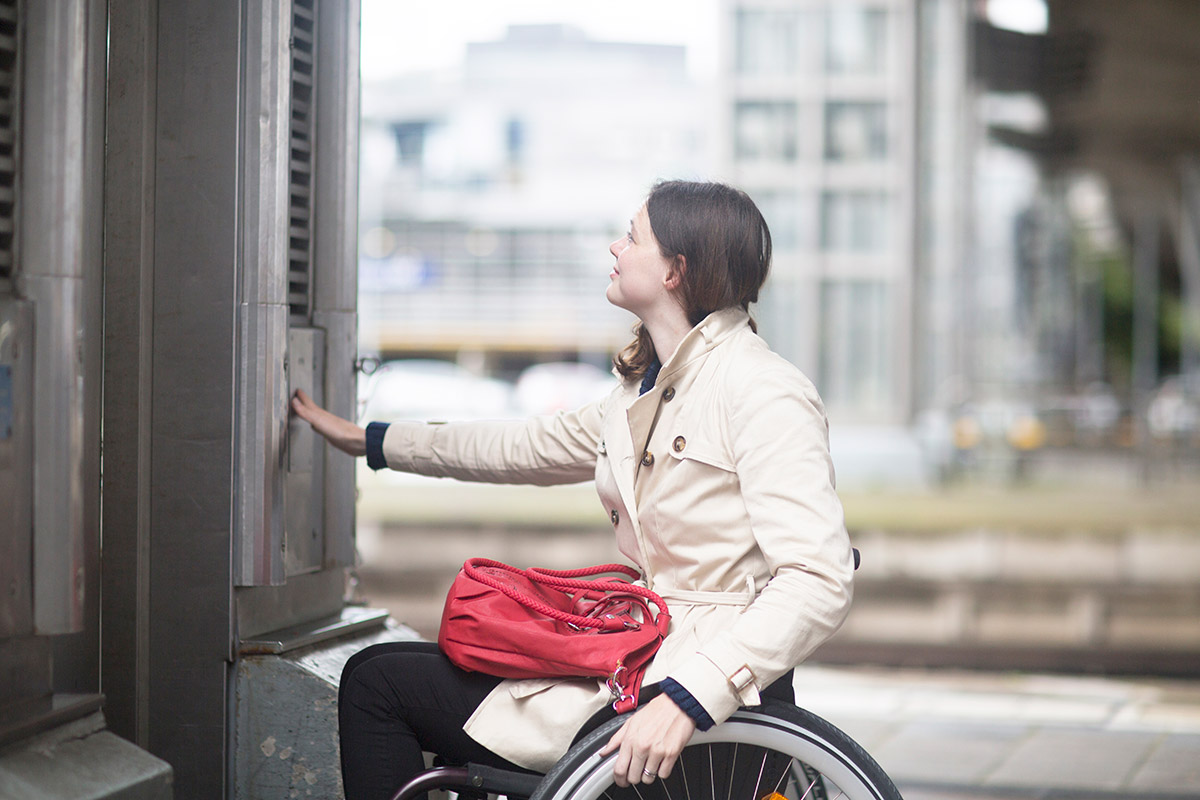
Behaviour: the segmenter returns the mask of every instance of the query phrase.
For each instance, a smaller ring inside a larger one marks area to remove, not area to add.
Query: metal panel
[[[245,57],[241,78],[244,87],[243,118],[257,123],[244,126],[241,151],[243,230],[239,269],[238,353],[236,511],[234,538],[236,585],[273,585],[285,582],[283,550],[283,446],[287,416],[287,382],[284,365],[287,325],[286,268],[289,244],[287,210],[289,190],[290,3],[286,0],[251,0],[245,8]]]
[[[316,14],[316,0],[293,0],[291,21],[290,120],[289,206],[288,299],[291,324],[304,326],[311,323],[312,305],[314,168],[315,164],[314,135],[315,110],[319,107],[316,89],[318,29]]]
[[[106,234],[104,357],[104,495],[102,527],[104,532],[102,690],[106,696],[105,715],[111,730],[143,747],[148,741],[149,632],[150,628],[150,434],[153,272],[154,108],[157,8],[156,0],[112,0],[109,4],[110,43],[108,50],[107,160],[104,209]]]
[[[36,632],[50,634],[77,632],[84,628],[83,432],[84,405],[83,382],[84,333],[82,276],[87,255],[86,186],[87,12],[85,0],[73,0],[56,3],[30,3],[24,10],[25,52],[19,173],[22,200],[17,210],[21,267],[18,277],[18,293],[35,302],[35,337],[38,367],[34,380],[34,494],[34,616]]]
[[[32,422],[33,325],[31,304],[0,296],[0,496],[6,499],[0,506],[0,585],[5,599],[0,605],[0,637],[12,637],[30,634],[33,629],[32,604],[32,490],[31,475],[33,431]]]
[[[16,738],[3,733],[14,726],[27,724],[36,714],[35,699],[43,704],[50,701],[51,693],[51,641],[49,637],[26,636],[0,637],[0,674],[5,677],[0,683],[0,721],[0,738]],[[14,707],[20,708],[13,714]]]
[[[148,749],[174,766],[178,798],[220,798],[225,795],[227,681],[232,654],[232,544],[237,382],[239,272],[242,211],[240,144],[243,4],[234,0],[160,0],[157,5],[157,58],[152,335],[150,540]]]
[[[324,458],[326,446],[307,423],[297,419],[288,427],[288,463],[285,488],[286,498],[286,573],[291,576],[320,569],[324,559]],[[288,345],[291,388],[303,388],[311,393],[315,402],[324,403],[325,340],[324,331],[308,328],[293,328],[289,333]]]
[[[252,640],[265,633],[338,614],[344,605],[345,575],[343,569],[321,571],[291,576],[285,586],[240,587],[236,590],[237,629],[240,641]]]
[[[325,407],[347,419],[356,417],[357,299],[357,234],[359,87],[359,2],[355,1],[318,3],[318,49],[316,141],[316,175],[314,263],[314,324],[326,330]],[[355,461],[327,446],[325,453],[325,563],[330,566],[354,565],[355,493]]]
[[[35,306],[34,336],[38,367],[34,375],[34,447],[33,492],[34,545],[33,549],[35,633],[58,634],[80,631],[83,627],[85,551],[83,536],[83,399],[82,352],[84,347],[82,325],[83,280],[56,276],[32,275],[25,271],[18,275],[19,290]]]
[[[18,24],[18,5],[16,0],[0,0],[0,279],[8,277],[14,269],[14,250],[16,183],[16,149],[19,100],[18,50],[20,40]]]
[[[238,358],[237,466],[234,544],[237,585],[278,585],[285,581],[284,554],[283,472],[285,454],[283,448],[288,418],[287,405],[287,376],[284,358],[287,329],[287,307],[281,303],[242,303],[238,310],[240,336]]]
[[[353,566],[355,558],[355,510],[356,490],[355,459],[329,446],[320,447],[319,457],[323,466],[323,479],[320,485],[323,496],[324,565],[333,568]],[[325,361],[322,374],[324,386],[324,406],[340,416],[351,419],[356,418],[356,377],[354,363],[357,350],[357,318],[353,311],[316,311],[313,321],[325,331]]]
[[[104,83],[107,33],[106,0],[81,0],[85,15],[85,85],[83,91],[83,119],[81,207],[82,272],[79,327],[81,344],[74,356],[80,363],[82,386],[82,438],[80,474],[82,510],[81,514],[82,568],[75,572],[83,626],[76,634],[54,637],[53,653],[55,692],[93,693],[99,690],[100,660],[99,612],[100,604],[100,518],[102,342],[103,318],[102,273],[103,267]]]

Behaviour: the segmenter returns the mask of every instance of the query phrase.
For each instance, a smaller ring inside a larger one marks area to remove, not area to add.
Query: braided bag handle
[[[656,625],[664,634],[670,618],[665,601],[651,590],[613,578],[606,580],[577,580],[578,576],[618,572],[637,578],[638,572],[622,564],[609,564],[564,571],[534,568],[523,570],[498,561],[482,558],[471,558],[464,563],[463,571],[474,580],[504,594],[520,604],[551,618],[579,627],[594,628],[607,631],[623,630],[625,626],[622,620],[600,618],[573,614],[559,610],[494,578],[479,568],[488,567],[524,576],[531,581],[561,590],[580,591],[614,592],[636,596],[653,602],[660,611],[656,616]]]

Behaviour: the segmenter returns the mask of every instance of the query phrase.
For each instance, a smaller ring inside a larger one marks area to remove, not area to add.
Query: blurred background
[[[852,537],[864,556],[853,613],[843,631],[816,655],[819,661],[1195,676],[1200,670],[1200,300],[1200,3],[1165,0],[614,0],[609,3],[363,0],[359,312],[359,352],[370,357],[358,388],[362,420],[503,418],[548,413],[584,403],[611,388],[610,357],[628,341],[633,318],[603,299],[612,259],[607,250],[657,179],[721,179],[745,189],[762,208],[774,236],[775,260],[763,300],[752,310],[768,343],[813,378],[828,405],[834,463]],[[357,596],[434,637],[446,586],[465,557],[488,556],[524,565],[566,566],[618,559],[610,528],[590,485],[541,489],[477,486],[359,469]]]

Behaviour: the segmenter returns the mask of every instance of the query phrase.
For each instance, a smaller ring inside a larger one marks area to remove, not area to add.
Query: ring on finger
[[[642,773],[644,776],[652,780],[656,778],[657,774],[643,767]]]

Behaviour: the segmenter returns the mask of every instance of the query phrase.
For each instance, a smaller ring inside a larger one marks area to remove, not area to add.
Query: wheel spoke
[[[713,800],[718,800],[715,788],[715,776],[713,760],[713,746],[709,745],[707,748],[709,765],[710,779],[710,795]]]
[[[536,795],[537,800],[901,800],[898,791],[876,763],[843,733],[824,721],[796,707],[777,704],[769,709],[738,711],[718,732],[706,733],[680,754],[668,780],[622,788],[615,787],[610,771],[588,765],[611,732],[598,730],[589,742],[569,755]],[[672,790],[670,783],[677,780],[683,785]],[[706,789],[703,771],[709,772]]]
[[[779,781],[774,789],[774,793],[779,793],[782,786],[787,778],[792,772],[792,766],[796,760],[793,756],[788,762],[783,770]],[[764,765],[765,763],[766,756],[764,753]]]
[[[731,768],[729,771],[729,786],[726,795],[726,800],[732,800],[733,794],[733,789],[735,770]],[[733,752],[731,764],[736,764],[738,744],[735,742],[733,746]]]
[[[764,775],[766,763],[769,751],[764,749],[762,760],[756,781],[753,800],[760,800],[761,796],[760,794],[761,786]]]
[[[685,759],[681,752],[678,762],[681,778],[685,792],[685,800],[691,800],[690,789],[687,778],[685,764]]]

